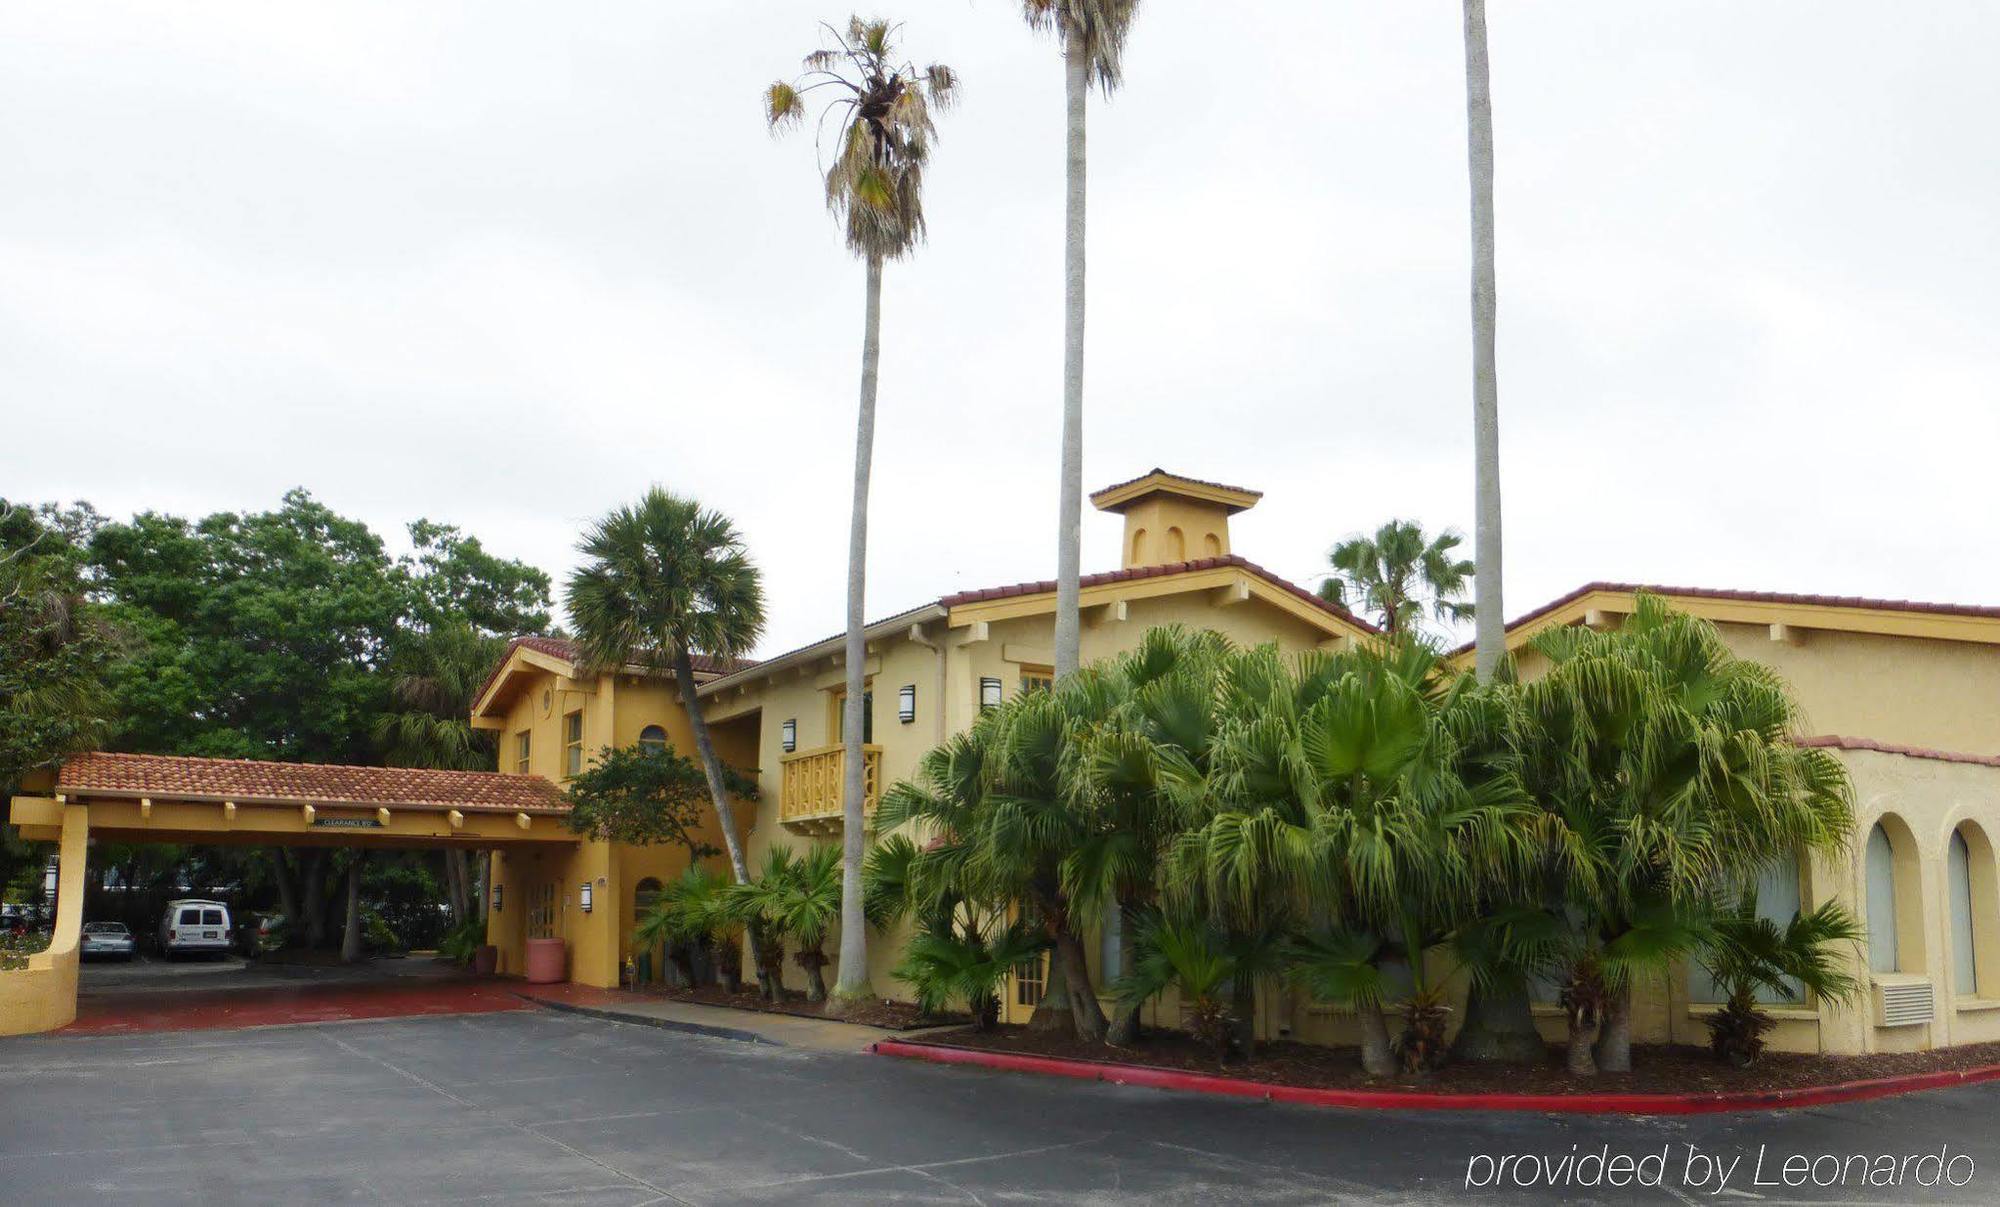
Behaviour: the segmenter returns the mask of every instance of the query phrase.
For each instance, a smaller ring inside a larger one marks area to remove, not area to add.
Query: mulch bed
[[[1708,1049],[1683,1045],[1634,1045],[1632,1073],[1573,1079],[1563,1070],[1563,1049],[1552,1045],[1545,1065],[1466,1064],[1449,1066],[1426,1078],[1372,1078],[1361,1072],[1357,1049],[1282,1041],[1259,1044],[1255,1061],[1218,1064],[1211,1051],[1176,1032],[1150,1032],[1133,1047],[1120,1049],[1067,1037],[1030,1034],[1020,1026],[1005,1026],[983,1034],[968,1028],[924,1036],[920,1042],[1020,1055],[1131,1065],[1230,1077],[1256,1082],[1321,1089],[1398,1090],[1417,1093],[1582,1094],[1630,1093],[1689,1094],[1762,1091],[1827,1085],[1919,1073],[1966,1070],[2000,1064],[2000,1042],[1916,1052],[1849,1056],[1768,1052],[1748,1069],[1736,1069],[1714,1058]]]
[[[771,1002],[764,999],[753,983],[734,995],[719,985],[705,985],[693,988],[648,986],[635,992],[670,1001],[819,1019],[836,1017],[840,1020],[893,1031],[902,1031],[967,1023],[966,1015],[935,1016],[923,1014],[914,1004],[891,1001],[876,1001],[856,1006],[837,1016],[829,1015],[823,1004],[808,1002],[803,993],[788,990],[781,1001]]]

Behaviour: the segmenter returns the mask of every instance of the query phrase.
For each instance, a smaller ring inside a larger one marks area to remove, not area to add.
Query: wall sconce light
[[[980,711],[986,711],[999,707],[1002,702],[1002,681],[996,677],[981,677],[980,682]]]
[[[900,721],[907,724],[914,721],[916,714],[916,688],[914,684],[901,686],[898,695],[898,716]]]
[[[587,881],[580,886],[579,902],[581,910],[586,913],[591,912],[593,907],[593,886],[591,882]]]
[[[496,883],[492,885],[491,898],[491,907],[493,912],[498,913],[502,911],[502,899],[503,885]]]
[[[795,719],[788,719],[782,722],[781,731],[781,740],[783,751],[787,753],[795,752],[797,745],[797,724]]]

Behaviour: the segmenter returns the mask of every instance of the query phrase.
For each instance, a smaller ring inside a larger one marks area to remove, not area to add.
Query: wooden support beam
[[[961,646],[967,646],[987,642],[991,638],[989,621],[974,621],[963,627],[963,634],[957,643]]]
[[[235,802],[231,801],[223,801],[222,808],[223,817],[225,821],[232,821],[236,817],[237,809]]]
[[[1609,614],[1601,609],[1592,608],[1585,611],[1583,621],[1585,627],[1595,630],[1601,630],[1609,627]]]
[[[516,812],[515,819],[517,825],[520,829],[525,831],[529,829],[531,825],[531,820],[530,815],[525,812]]]
[[[140,801],[140,815],[143,820],[150,820],[152,813],[152,803],[150,797],[142,797]]]
[[[449,811],[447,816],[450,827],[454,830],[458,830],[462,828],[464,824],[465,818],[462,812],[456,809]]]
[[[1769,626],[1769,641],[1795,647],[1802,645],[1804,638],[1803,631],[1791,625],[1783,623],[1774,623]]]
[[[1127,601],[1118,600],[1098,605],[1085,610],[1085,622],[1089,627],[1096,628],[1124,622],[1129,618],[1129,607]]]
[[[316,807],[310,804],[301,806],[301,813],[305,824],[309,826],[313,824],[316,816]]]
[[[1217,607],[1228,607],[1248,602],[1251,598],[1251,584],[1247,576],[1240,576],[1228,585],[1212,593],[1212,604]]]
[[[392,815],[390,810],[386,807],[382,807],[377,809],[377,819],[379,824],[383,827],[388,827],[391,823]]]

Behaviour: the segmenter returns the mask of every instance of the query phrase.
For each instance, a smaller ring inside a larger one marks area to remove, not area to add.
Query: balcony
[[[835,834],[841,829],[844,758],[844,746],[836,745],[787,754],[781,757],[782,779],[779,822],[788,829],[801,834]],[[881,746],[864,745],[864,811],[871,818],[879,802],[881,790],[880,772]]]

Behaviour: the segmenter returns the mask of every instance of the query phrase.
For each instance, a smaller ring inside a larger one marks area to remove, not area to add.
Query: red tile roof
[[[517,649],[526,648],[574,664],[580,661],[579,643],[571,639],[532,635],[513,638],[474,696],[475,701],[483,699],[500,675],[508,660]],[[690,660],[697,675],[723,675],[755,665],[755,661],[746,659],[718,659],[695,654]]]
[[[463,771],[288,763],[266,761],[94,752],[67,759],[58,774],[57,791],[83,794],[150,795],[257,803],[340,805],[441,810],[564,813],[569,809],[557,787],[542,776]]]
[[[1825,748],[1853,751],[1870,751],[1928,760],[1994,767],[2000,767],[2000,756],[1946,751],[1882,742],[1866,738],[1835,735],[1817,735],[1797,739],[1796,744],[1804,747]]]
[[[1372,633],[1379,631],[1369,622],[1301,587],[1277,576],[1240,556],[1231,555],[1084,575],[1080,580],[1080,588],[1141,579],[1189,573],[1224,567],[1239,568],[1287,591],[1333,617]],[[941,598],[937,603],[947,608],[978,602],[1055,592],[1055,580],[1041,580],[959,593]]]
[[[1648,593],[1665,597],[1680,597],[1804,606],[1840,607],[1980,618],[2000,619],[2000,606],[1961,605],[1847,596],[1753,591],[1730,589],[1680,587],[1622,582],[1597,581],[1589,583],[1517,617],[1505,626],[1510,632],[1593,593],[1602,592],[1625,594]],[[1471,650],[1474,643],[1468,642],[1451,652],[1458,654]]]

